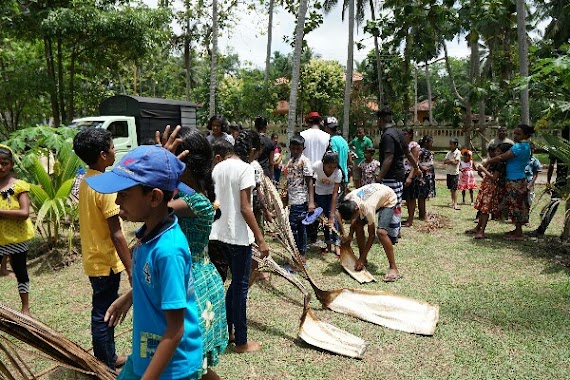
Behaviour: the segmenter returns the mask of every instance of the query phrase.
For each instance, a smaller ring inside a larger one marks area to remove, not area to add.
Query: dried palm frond
[[[353,358],[361,359],[366,351],[366,342],[360,338],[351,334],[332,325],[319,320],[309,306],[310,298],[310,294],[302,283],[296,278],[283,269],[269,257],[260,260],[255,254],[253,257],[259,264],[261,268],[268,268],[284,278],[296,287],[302,292],[304,299],[304,303],[303,312],[300,319],[298,337],[307,343],[327,351]]]
[[[116,379],[116,373],[84,349],[47,326],[27,316],[0,304],[0,331],[39,351],[38,356],[52,361],[63,367],[71,369],[97,379],[112,380]],[[5,375],[7,379],[33,379],[37,378],[26,365],[24,361],[17,353],[17,347],[8,343],[9,340],[4,339],[4,344],[0,344],[0,349],[6,356],[10,362],[10,367],[15,368],[10,372],[6,363],[0,363],[0,373]]]
[[[353,278],[361,284],[372,282],[375,282],[376,280],[372,274],[367,270],[365,266],[359,271],[355,271],[355,265],[357,260],[352,248],[349,243],[343,243],[340,247],[340,261],[341,265],[346,272]],[[322,216],[318,219],[325,225],[328,225],[328,220]],[[333,232],[335,232],[339,236],[343,236],[336,228],[332,227]]]
[[[307,270],[302,264],[288,221],[284,216],[285,212],[280,206],[281,204],[276,189],[268,178],[265,178],[263,183],[268,207],[272,207],[277,233],[284,242],[284,246],[303,275],[309,282],[318,299],[324,307],[340,313],[346,314],[372,323],[407,332],[425,335],[433,335],[439,316],[439,306],[421,302],[389,292],[381,291],[369,291],[341,288],[333,290],[323,290],[319,288],[309,274]]]

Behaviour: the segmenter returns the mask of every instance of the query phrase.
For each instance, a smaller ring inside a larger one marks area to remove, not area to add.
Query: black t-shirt
[[[384,178],[387,179],[395,179],[399,181],[403,181],[405,177],[405,172],[403,162],[404,154],[407,149],[407,144],[404,135],[402,131],[393,127],[389,127],[383,132],[379,146],[379,154],[380,162],[383,163],[385,153],[393,153],[393,160],[390,168]]]
[[[265,175],[269,177],[269,163],[270,155],[273,155],[275,148],[273,142],[270,138],[265,135],[261,135],[261,153],[258,159],[258,161],[262,168]]]

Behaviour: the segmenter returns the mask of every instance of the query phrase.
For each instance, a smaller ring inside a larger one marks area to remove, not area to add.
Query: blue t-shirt
[[[133,250],[133,277],[132,281],[133,293],[133,348],[131,357],[133,361],[135,375],[142,376],[147,368],[166,329],[165,311],[185,309],[184,326],[184,333],[171,360],[159,379],[178,379],[188,377],[201,369],[203,357],[202,339],[199,327],[198,312],[191,269],[191,256],[186,238],[179,225],[176,216],[172,215],[154,230]],[[143,227],[136,234],[142,235]]]
[[[511,158],[506,161],[506,174],[505,178],[508,180],[518,180],[526,178],[525,172],[525,168],[531,156],[530,144],[527,142],[522,142],[514,144],[510,149],[515,157]]]
[[[539,161],[535,156],[531,156],[525,168],[525,173],[527,181],[528,182],[532,181],[533,178],[535,173],[538,173],[542,171],[542,167]]]
[[[331,137],[330,142],[331,147],[333,151],[338,153],[339,159],[339,166],[343,174],[343,178],[344,182],[348,182],[348,160],[349,148],[348,144],[345,139],[341,136],[336,135],[336,136]]]

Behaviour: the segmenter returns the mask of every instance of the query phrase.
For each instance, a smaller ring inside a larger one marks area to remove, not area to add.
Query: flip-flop
[[[394,282],[402,278],[403,276],[400,274],[387,274],[383,279],[384,282]]]

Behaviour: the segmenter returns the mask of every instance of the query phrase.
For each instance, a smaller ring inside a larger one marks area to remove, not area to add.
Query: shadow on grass
[[[280,329],[272,326],[268,326],[268,325],[262,322],[250,319],[247,320],[248,327],[270,335],[276,336],[292,342],[298,345],[298,339],[294,336],[290,335],[286,333]],[[299,311],[299,315],[303,312]]]
[[[294,298],[278,289],[269,281],[256,281],[255,284],[265,291],[266,291],[274,295],[287,302],[302,308],[304,307],[303,301],[302,303],[303,296],[300,290],[291,284],[287,283],[296,291],[298,295],[298,299]],[[271,272],[272,276],[280,276],[272,272]],[[307,288],[307,292],[311,293],[311,289]]]
[[[504,233],[486,233],[486,239],[477,240],[473,238],[473,245],[491,248],[496,250],[503,248],[516,249],[525,255],[534,258],[540,258],[550,260],[543,270],[543,273],[550,274],[562,272],[570,277],[570,268],[563,265],[558,260],[560,257],[570,259],[570,245],[566,243],[562,243],[558,238],[553,237],[549,237],[542,239],[531,238],[526,236],[524,240],[516,241],[509,241],[504,239]]]

